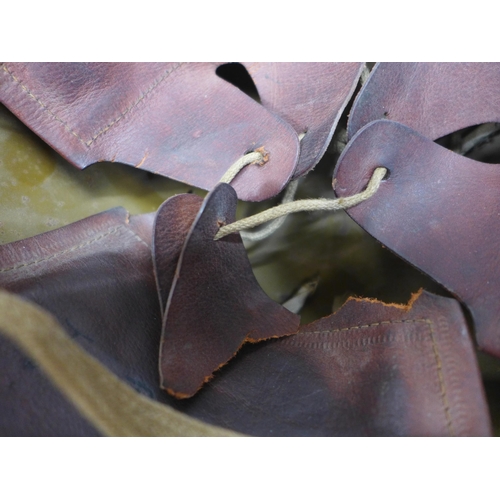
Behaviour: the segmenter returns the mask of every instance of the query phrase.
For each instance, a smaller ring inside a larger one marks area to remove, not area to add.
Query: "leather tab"
[[[344,151],[336,168],[335,190],[338,196],[348,196],[361,191],[366,185],[376,167],[381,166],[388,168],[390,173],[375,195],[357,206],[347,210],[350,216],[384,245],[432,277],[465,303],[471,313],[479,346],[491,354],[500,356],[500,334],[498,328],[500,321],[500,268],[498,264],[500,197],[500,166],[482,163],[455,154],[401,124],[388,121],[378,121],[371,123],[359,131]]]
[[[351,111],[348,126],[349,137],[353,137],[356,132],[369,122],[381,119],[386,119],[404,124],[433,140],[469,126],[490,122],[500,122],[500,101],[498,95],[500,84],[500,64],[496,63],[377,63],[367,81],[358,95]]]
[[[0,99],[12,112],[58,152],[80,169],[100,161],[117,161],[209,190],[213,188],[231,165],[249,151],[264,147],[270,158],[264,166],[252,165],[245,168],[232,183],[240,199],[258,201],[277,195],[289,181],[295,169],[299,151],[298,137],[290,125],[217,76],[215,63],[5,63],[0,66]]]
[[[160,352],[161,386],[177,398],[191,397],[211,378],[213,373],[233,357],[245,341],[256,341],[295,333],[299,327],[300,318],[269,298],[257,283],[240,236],[234,233],[214,242],[214,237],[221,226],[234,222],[237,199],[234,189],[225,183],[218,185],[206,198],[188,235],[181,253],[165,311]]]
[[[300,154],[293,178],[304,175],[318,163],[325,152],[341,116],[355,89],[363,67],[363,63],[254,63],[244,64],[256,85],[263,106],[275,113],[291,124],[299,135],[305,133],[300,144]]]

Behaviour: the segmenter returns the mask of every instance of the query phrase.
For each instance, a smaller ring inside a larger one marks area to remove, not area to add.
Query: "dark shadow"
[[[496,164],[500,163],[500,123],[491,122],[464,128],[442,137],[434,141],[438,144],[456,153],[475,160],[491,164]]]
[[[261,103],[260,97],[254,82],[247,70],[241,63],[227,63],[220,66],[216,69],[216,73],[219,77],[233,85],[257,102]]]

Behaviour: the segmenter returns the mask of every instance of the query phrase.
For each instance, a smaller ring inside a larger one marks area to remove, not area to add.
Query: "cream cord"
[[[299,200],[279,205],[271,208],[253,216],[240,220],[222,227],[213,239],[217,240],[235,232],[252,228],[261,224],[292,213],[304,211],[329,210],[333,210],[346,209],[354,206],[368,199],[376,193],[380,186],[382,180],[386,174],[387,169],[383,167],[378,167],[374,171],[372,176],[365,190],[358,194],[343,198],[331,199],[311,199]]]
[[[259,241],[266,238],[276,231],[286,220],[286,215],[276,219],[271,222],[265,227],[257,231],[251,232],[245,231],[241,233],[241,236],[249,241]],[[294,197],[298,187],[299,179],[292,181],[288,185],[282,200],[281,204],[289,203],[294,200]]]
[[[224,183],[230,183],[243,168],[248,165],[255,163],[262,164],[267,161],[267,157],[261,152],[256,150],[245,155],[235,162],[226,172],[219,182]]]

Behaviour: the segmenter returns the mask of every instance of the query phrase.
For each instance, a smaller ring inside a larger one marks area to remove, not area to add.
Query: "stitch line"
[[[374,323],[355,326],[331,330],[322,330],[300,333],[299,335],[317,334],[324,335],[362,329],[384,325],[397,324],[401,324],[424,323],[428,325],[435,360],[442,401],[445,415],[446,423],[450,436],[456,436],[454,429],[450,412],[450,406],[447,394],[446,386],[443,374],[443,367],[436,340],[433,322],[429,319],[422,318],[411,320],[400,320],[382,321]],[[395,340],[395,337],[378,336],[375,341],[382,343]],[[322,342],[313,342],[310,346],[316,348],[325,348],[329,344]],[[308,345],[306,342],[294,342],[292,337],[286,344],[296,345],[300,347]],[[353,344],[353,346],[365,345],[375,339],[361,339],[361,343]],[[346,343],[341,341],[333,345],[337,347]],[[408,339],[404,338],[405,342]]]
[[[435,337],[435,333],[432,321],[428,320],[427,321],[430,331],[431,337],[437,368],[439,381],[441,390],[441,394],[442,398],[446,417],[447,425],[450,436],[456,436],[453,426],[450,411],[450,406],[447,395],[445,381],[444,381],[441,358],[439,354],[437,343]]]
[[[151,249],[150,245],[133,230],[129,227],[128,226],[124,226],[124,228],[128,231],[130,235],[134,237],[134,239],[151,250]]]
[[[321,334],[328,334],[361,329],[391,324],[412,323],[426,323],[430,320],[424,319],[417,319],[413,320],[398,320],[382,321],[374,323],[366,324],[355,326],[337,329],[331,330],[323,330],[304,332],[302,332],[298,335]]]
[[[125,110],[121,112],[119,116],[95,134],[86,144],[89,146],[101,135],[107,131],[123,118],[155,89],[167,78],[184,63],[177,63],[170,68],[165,71],[161,78],[153,83],[153,84],[141,97]]]
[[[96,242],[117,232],[123,226],[119,225],[121,226],[116,226],[94,238],[86,241],[78,245],[62,251],[43,258],[32,261],[8,268],[0,269],[0,273],[3,273],[19,269],[40,263],[48,261],[60,256],[71,252],[85,247],[90,245]]]
[[[31,92],[29,88],[24,85],[7,67],[4,62],[2,68],[23,90],[30,97],[34,100],[46,111],[57,121],[61,123],[65,129],[79,140],[83,145],[87,145],[83,138],[80,137],[74,130],[70,128],[68,124],[51,111],[44,103]]]
[[[34,100],[56,120],[62,124],[66,131],[70,133],[78,139],[85,146],[90,147],[95,140],[101,135],[105,133],[123,118],[144,99],[168,77],[184,63],[177,63],[166,71],[164,73],[160,79],[154,82],[152,86],[144,93],[131,105],[126,109],[116,118],[107,125],[98,131],[96,134],[86,141],[63,120],[58,116],[46,105],[32,93],[30,89],[24,85],[4,63],[2,66],[3,70]]]

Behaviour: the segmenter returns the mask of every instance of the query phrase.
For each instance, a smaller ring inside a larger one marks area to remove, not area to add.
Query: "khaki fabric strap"
[[[238,434],[229,430],[206,424],[150,399],[136,392],[70,339],[55,319],[41,308],[3,290],[0,290],[0,331],[34,360],[55,385],[99,431],[108,436],[237,436]]]

